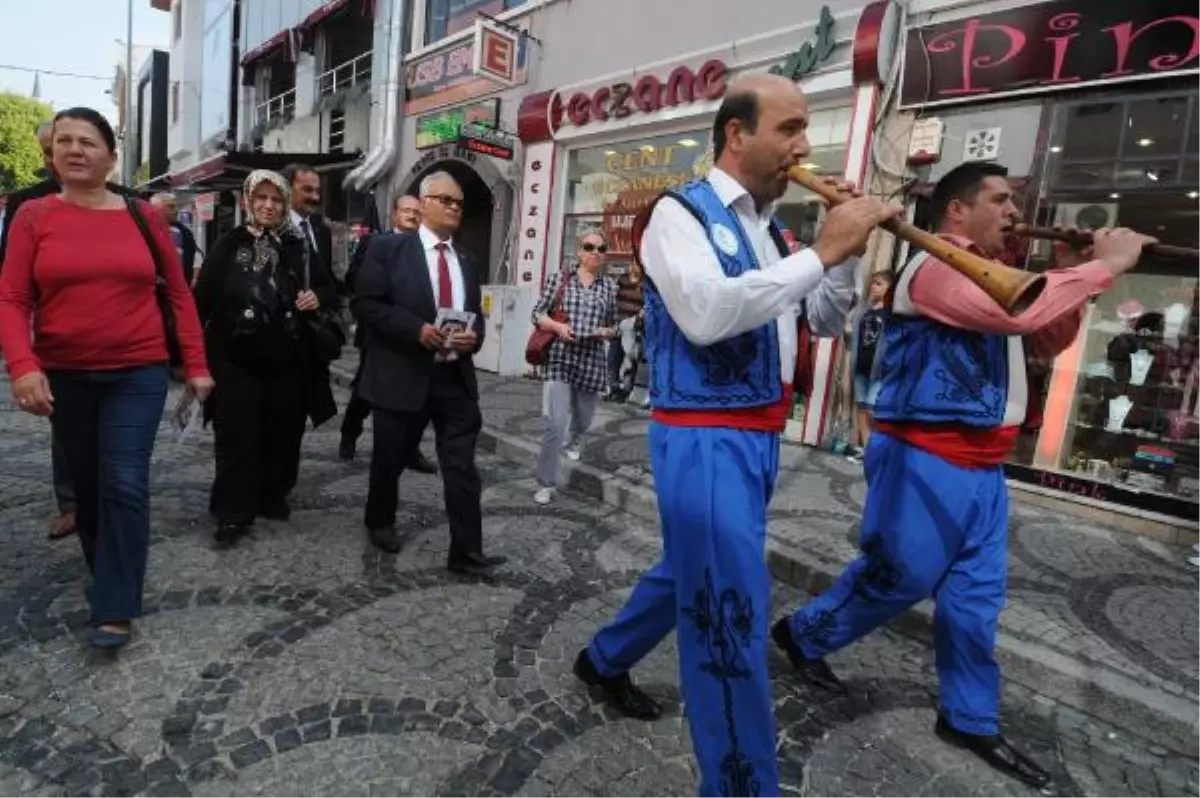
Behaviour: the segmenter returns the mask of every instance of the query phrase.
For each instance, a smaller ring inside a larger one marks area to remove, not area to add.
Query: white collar
[[[753,199],[745,187],[733,177],[723,170],[714,166],[708,174],[707,179],[713,187],[718,197],[727,208],[740,201],[748,203],[747,207],[761,218],[769,218],[774,214],[778,202],[772,202],[760,212],[756,212]]]
[[[432,231],[423,224],[419,227],[418,234],[422,242],[423,246],[426,250],[432,250],[436,248],[437,244],[442,243],[442,240]],[[443,242],[451,249],[453,249],[453,242],[452,238],[448,238]]]

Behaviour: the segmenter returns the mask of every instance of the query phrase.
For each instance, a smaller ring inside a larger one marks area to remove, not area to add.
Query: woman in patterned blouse
[[[534,498],[538,504],[547,504],[552,500],[558,477],[560,448],[572,460],[580,460],[581,435],[590,427],[599,395],[607,386],[605,342],[614,337],[617,307],[617,283],[602,273],[607,248],[603,236],[596,231],[581,236],[577,253],[579,267],[570,272],[563,270],[549,279],[532,313],[534,325],[557,334],[558,339],[551,347],[545,368],[542,412],[545,423],[537,469],[539,488]],[[567,319],[564,323],[556,321],[549,316],[559,301]],[[561,300],[557,297],[565,279]]]

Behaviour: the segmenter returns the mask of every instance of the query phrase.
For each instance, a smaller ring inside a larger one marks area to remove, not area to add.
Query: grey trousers
[[[543,386],[543,400],[542,413],[544,424],[537,469],[537,480],[542,487],[555,487],[558,481],[561,449],[579,445],[581,437],[591,425],[599,397],[595,393],[583,391],[565,383],[546,381]]]
[[[66,461],[58,433],[51,426],[52,481],[57,505],[60,514],[75,512],[76,507],[75,488]]]

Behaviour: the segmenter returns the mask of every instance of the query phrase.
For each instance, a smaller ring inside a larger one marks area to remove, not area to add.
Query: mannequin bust
[[[1107,431],[1119,432],[1122,431],[1125,420],[1134,404],[1127,396],[1122,395],[1109,401],[1108,420],[1106,426]]]

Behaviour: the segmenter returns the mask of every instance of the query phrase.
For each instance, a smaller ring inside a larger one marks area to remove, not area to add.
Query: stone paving
[[[165,424],[155,453],[151,549],[145,613],[131,645],[114,658],[95,655],[86,647],[85,570],[75,541],[48,542],[45,521],[52,515],[46,422],[15,411],[0,380],[0,794],[304,795],[674,795],[695,793],[695,771],[679,701],[673,639],[651,655],[636,675],[670,710],[654,725],[616,718],[571,677],[569,664],[592,630],[612,614],[658,552],[657,529],[641,517],[569,492],[548,509],[534,506],[528,466],[481,452],[487,547],[510,558],[491,581],[464,579],[444,571],[447,537],[439,479],[410,473],[401,478],[401,523],[412,535],[400,556],[382,554],[369,545],[360,526],[369,440],[358,465],[338,464],[336,422],[308,435],[290,523],[263,522],[235,550],[215,551],[206,508],[213,453],[209,436],[178,445]],[[771,654],[785,795],[1025,795],[1026,790],[932,736],[936,688],[930,652],[924,643],[886,629],[832,659],[853,690],[834,700],[793,679],[782,656]],[[1057,794],[1150,795],[1197,794],[1196,762],[1010,682],[1005,689],[1005,731],[1055,771]],[[781,585],[776,591],[776,612],[806,599],[803,592]],[[1148,597],[1126,612],[1153,612]],[[485,411],[489,424],[502,420],[490,401]]]
[[[1001,655],[1008,674],[1039,690],[1048,679],[1056,682],[1051,694],[1136,732],[1150,726],[1156,741],[1193,755],[1196,751],[1200,628],[1196,572],[1185,564],[1189,551],[1103,527],[1042,508],[1011,503],[1008,605],[1001,619]],[[769,536],[776,573],[809,590],[823,589],[857,553],[858,526],[866,490],[861,465],[808,447],[785,444],[781,460],[781,473],[770,512]],[[656,516],[644,434],[649,415],[635,405],[602,405],[585,446],[583,464],[568,476],[584,493],[606,497],[652,521]],[[504,379],[481,372],[485,423],[498,451],[531,469],[540,431],[540,383],[526,379]],[[928,626],[932,606],[921,605],[918,614]]]

